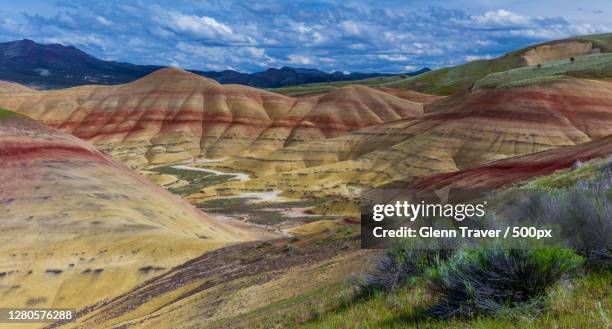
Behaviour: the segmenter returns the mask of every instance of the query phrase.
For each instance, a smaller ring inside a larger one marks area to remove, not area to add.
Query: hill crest
[[[114,86],[85,86],[53,91],[20,90],[14,93],[0,93],[0,106],[14,110],[91,142],[120,161],[138,167],[149,165],[188,161],[195,157],[215,158],[243,154],[257,154],[305,141],[332,138],[369,126],[404,118],[414,118],[424,113],[422,103],[364,86],[348,86],[323,95],[299,98],[294,98],[240,85],[222,85],[209,79],[178,69],[166,68],[130,83]]]

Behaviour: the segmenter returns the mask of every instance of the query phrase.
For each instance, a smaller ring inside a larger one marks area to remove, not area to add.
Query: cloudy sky
[[[405,1],[272,1],[229,1],[138,0],[128,1],[62,0],[56,1],[0,0],[0,42],[27,38],[43,43],[59,43],[75,46],[99,58],[143,64],[157,64],[204,70],[233,69],[248,72],[260,71],[270,67],[292,66],[317,68],[325,71],[400,72],[426,67],[436,68],[481,58],[490,58],[533,43],[576,35],[612,32],[612,0],[585,1],[539,0]]]

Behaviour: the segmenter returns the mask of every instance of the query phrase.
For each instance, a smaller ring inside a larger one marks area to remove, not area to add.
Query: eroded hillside
[[[448,97],[426,106],[425,115],[415,119],[404,119],[361,130],[334,139],[304,143],[257,156],[245,156],[217,165],[225,170],[247,172],[257,177],[249,181],[227,183],[211,187],[191,196],[191,200],[222,194],[246,190],[279,190],[302,195],[358,195],[361,188],[367,188],[395,180],[421,177],[437,173],[450,172],[477,166],[488,162],[566,146],[577,145],[612,134],[612,83],[607,81],[566,79],[559,81],[512,88],[484,89]]]
[[[159,273],[204,252],[237,242],[261,237],[257,232],[242,230],[208,216],[179,198],[160,188],[98,151],[90,144],[13,112],[0,110],[0,238],[0,306],[5,307],[67,307],[78,308],[119,293],[149,278],[154,273]]]
[[[339,136],[351,131],[393,120],[415,117],[423,113],[422,103],[363,86],[348,86],[327,94],[301,98],[292,98],[248,87],[236,85],[221,85],[214,81],[177,69],[162,69],[132,83],[114,86],[84,86],[55,91],[16,90],[14,84],[0,89],[0,106],[19,112],[92,143],[118,160],[133,167],[188,161],[195,157],[220,158],[241,154],[262,153],[301,142],[322,140]]]

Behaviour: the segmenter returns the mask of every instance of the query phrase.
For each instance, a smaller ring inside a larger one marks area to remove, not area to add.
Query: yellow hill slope
[[[87,143],[11,112],[0,110],[0,234],[0,307],[81,307],[119,293],[149,278],[152,273],[159,272],[181,263],[206,251],[232,243],[257,238],[249,233],[212,218],[105,156]]]

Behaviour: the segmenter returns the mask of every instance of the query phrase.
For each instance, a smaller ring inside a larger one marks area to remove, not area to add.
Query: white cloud
[[[391,54],[389,55],[385,54],[381,54],[383,55],[378,55],[378,58],[389,61],[395,62],[399,62],[408,60],[408,57],[404,55],[398,54]]]
[[[266,54],[265,49],[256,47],[223,47],[207,46],[192,42],[179,41],[175,47],[177,51],[173,58],[175,62],[180,63],[182,67],[195,67],[196,63],[208,70],[217,70],[234,69],[240,65],[251,65],[261,67],[268,67],[278,62],[276,59]]]
[[[352,36],[360,36],[362,33],[359,24],[353,21],[348,20],[344,20],[346,21],[343,21],[339,24],[341,29],[344,33],[345,35]]]
[[[224,56],[224,52],[221,49],[212,47],[207,47],[200,45],[184,42],[179,42],[176,46],[177,49],[184,53],[197,56],[206,58],[210,61],[215,61],[222,60]]]
[[[77,45],[94,46],[102,48],[106,48],[107,44],[106,40],[102,37],[97,35],[91,34],[68,34],[64,35],[60,35],[55,37],[48,37],[43,39],[43,42],[48,43],[57,43],[65,45]]]
[[[149,30],[155,36],[160,38],[165,39],[172,37],[174,34],[171,32],[159,26],[155,26]]]
[[[37,68],[33,70],[41,76],[46,77],[47,77],[52,75],[50,71],[51,70],[41,68]]]
[[[309,65],[314,63],[313,59],[311,57],[300,55],[294,54],[290,54],[292,55],[288,55],[289,61],[289,63],[293,64],[304,65]]]
[[[169,12],[169,21],[165,23],[172,30],[178,33],[184,33],[194,37],[208,40],[221,42],[225,41],[244,42],[249,41],[249,38],[239,35],[229,26],[218,21],[214,18],[206,16],[202,16],[188,15],[176,12]]]
[[[97,22],[105,26],[110,26],[111,24],[111,22],[106,19],[106,18],[102,16],[98,16],[95,18]]]
[[[474,23],[484,26],[509,26],[524,25],[528,23],[529,19],[525,17],[503,9],[500,9],[496,11],[487,11],[482,15],[473,17]]]
[[[15,34],[21,36],[23,36],[29,34],[33,32],[29,26],[18,22],[11,18],[4,18],[0,20],[0,29],[10,34]]]
[[[321,33],[317,31],[312,34],[313,42],[313,44],[321,44],[325,43],[328,39],[326,36]]]
[[[276,59],[267,55],[265,49],[261,48],[251,47],[245,47],[237,50],[238,54],[242,57],[248,58],[254,61],[256,65],[260,66],[272,65],[270,64],[276,63]]]
[[[246,47],[245,49],[251,56],[255,57],[260,58],[265,56],[265,49],[261,48],[251,47]]]
[[[76,27],[77,25],[76,21],[69,15],[65,13],[61,13],[56,17],[57,21],[58,21],[69,26]]]
[[[472,16],[467,20],[455,21],[463,26],[490,29],[503,29],[500,33],[513,36],[519,36],[537,39],[557,39],[575,35],[580,35],[602,33],[610,31],[610,27],[598,25],[597,26],[586,23],[571,23],[560,17],[550,17],[546,18],[537,16],[523,16],[504,9],[500,9],[495,11],[487,11],[482,15],[476,16]],[[482,39],[476,43],[482,44]]]
[[[475,60],[491,59],[494,57],[490,55],[467,55],[469,56],[465,56],[465,61],[468,62],[477,61]]]
[[[412,55],[440,56],[444,54],[444,51],[432,43],[427,44],[419,42],[415,42],[411,44],[402,44],[399,46],[399,50],[405,53]],[[449,47],[453,47],[450,43],[445,46]]]
[[[611,28],[604,26],[593,26],[589,24],[572,24],[562,25],[556,24],[558,25],[542,26],[535,26],[523,29],[519,29],[507,31],[508,34],[512,36],[525,36],[538,39],[548,39],[550,40],[563,38],[576,35],[583,35],[609,32]]]
[[[366,49],[366,45],[362,43],[352,43],[354,44],[349,44],[347,47],[350,49],[359,50]]]
[[[308,32],[312,31],[312,27],[308,26],[303,23],[299,22],[290,22],[290,28],[294,31],[298,32],[302,34],[308,33]]]
[[[323,58],[319,58],[318,61],[322,63],[335,63],[337,62],[336,59],[332,58],[329,58],[325,57]]]

